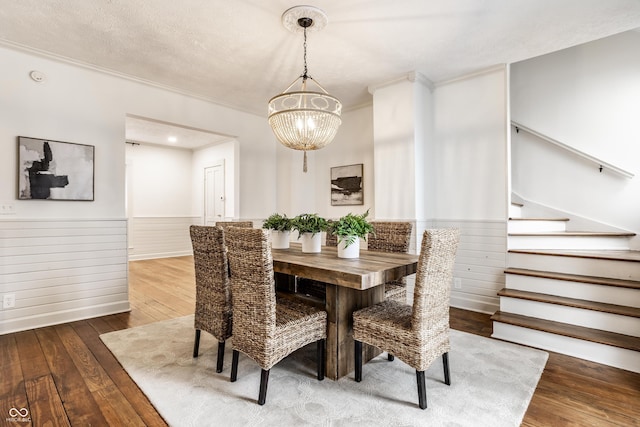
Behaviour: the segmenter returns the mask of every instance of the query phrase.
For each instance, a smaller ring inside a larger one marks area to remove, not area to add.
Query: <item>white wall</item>
[[[192,213],[191,206],[193,196],[192,151],[166,146],[141,144],[133,146],[126,144],[127,215],[129,220],[128,237],[129,260],[135,260],[185,255],[192,253],[188,229],[189,225],[199,222],[197,217]]]
[[[507,179],[508,115],[508,74],[505,67],[499,67],[491,70],[438,85],[434,93],[434,145],[431,149],[433,170],[426,174],[426,179],[432,181],[424,187],[435,193],[426,199],[432,200],[435,205],[428,210],[433,217],[427,222],[417,224],[419,242],[423,231],[427,227],[456,227],[462,231],[453,276],[460,281],[460,288],[452,288],[451,306],[491,313],[499,307],[497,292],[504,287],[504,271],[506,264]]]
[[[306,212],[315,213],[328,218],[337,218],[350,212],[361,213],[370,208],[370,216],[375,217],[374,205],[373,134],[372,107],[366,106],[356,110],[344,112],[342,116],[342,124],[333,142],[321,150],[308,152],[308,173],[303,173],[303,152],[292,150],[278,144],[277,155],[278,168],[277,177],[277,210],[291,216]],[[330,191],[330,167],[363,163],[364,205],[348,206],[331,206]]]
[[[100,234],[113,233],[113,237],[99,237],[109,249],[119,251],[117,256],[110,257],[109,274],[119,275],[115,280],[126,280],[127,264],[126,255],[125,196],[125,116],[129,114],[235,136],[238,144],[239,208],[238,217],[265,217],[275,209],[275,175],[276,143],[264,118],[230,109],[208,102],[111,75],[19,51],[0,48],[0,150],[0,202],[11,204],[15,213],[0,219],[0,264],[4,265],[0,276],[1,292],[15,292],[17,308],[0,311],[0,333],[104,314],[128,309],[126,287],[113,298],[106,288],[121,287],[121,281],[116,285],[99,283],[90,296],[77,298],[78,293],[69,293],[69,285],[82,282],[81,277],[105,270],[101,252],[108,249],[91,246],[92,233],[80,238],[72,236],[67,224],[91,220],[87,229],[98,229]],[[16,201],[16,140],[19,135],[95,145],[95,202]],[[31,70],[45,72],[47,80],[38,84],[28,77]],[[43,253],[31,263],[13,256],[18,251],[26,258]],[[49,278],[55,269],[66,269],[55,281]],[[44,226],[49,237],[34,239]],[[60,245],[66,245],[62,255],[54,253]],[[52,259],[64,258],[64,264],[52,264]]]
[[[193,195],[192,160],[192,151],[156,145],[147,145],[143,144],[133,146],[127,143],[126,148],[127,178],[130,182],[129,188],[132,192],[131,196],[132,202],[128,209],[128,217],[155,217],[188,216],[192,215],[191,203]]]
[[[513,190],[526,199],[618,228],[640,233],[640,143],[640,129],[637,125],[637,119],[640,115],[640,57],[636,54],[640,48],[640,33],[632,31],[511,65],[512,119],[527,127],[635,174],[633,179],[624,178],[607,172],[600,173],[596,164],[589,163],[524,133],[513,134]],[[633,246],[640,249],[640,239],[635,238]]]
[[[482,74],[471,76],[444,84],[438,85],[435,92],[435,152],[436,160],[434,173],[428,178],[435,180],[435,204],[434,217],[438,219],[448,219],[505,221],[507,216],[507,171],[508,111],[507,94],[508,86],[506,69],[501,67]]]
[[[418,109],[420,104],[415,101],[418,95],[416,87],[421,84],[407,79],[375,89],[373,94],[374,102],[374,148],[376,192],[376,213],[378,217],[386,219],[404,219],[415,220],[417,213],[417,192],[423,187],[416,179],[416,168],[421,166],[422,159],[416,159],[416,147],[425,144],[424,140],[416,141],[416,130],[417,122],[423,121],[428,115]]]

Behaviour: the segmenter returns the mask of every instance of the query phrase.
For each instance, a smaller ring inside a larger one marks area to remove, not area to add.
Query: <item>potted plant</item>
[[[301,214],[292,219],[292,228],[298,231],[298,238],[301,239],[302,247],[302,252],[311,253],[316,253],[321,251],[321,232],[327,230],[328,222],[326,219],[321,217],[316,214]]]
[[[370,210],[367,210],[364,214],[356,215],[350,213],[331,223],[330,233],[337,236],[338,242],[338,257],[343,258],[359,258],[360,238],[366,240],[368,234],[374,231],[373,225],[366,220]]]
[[[285,215],[274,213],[267,218],[263,223],[262,229],[266,229],[271,230],[271,244],[273,249],[288,249],[290,240],[290,232],[292,228],[292,220]]]

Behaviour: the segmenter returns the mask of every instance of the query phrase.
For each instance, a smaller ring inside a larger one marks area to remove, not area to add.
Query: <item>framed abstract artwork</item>
[[[18,141],[18,199],[23,200],[32,199],[55,200],[94,201],[94,146],[19,136]]]
[[[350,205],[363,205],[363,164],[354,164],[345,166],[331,167],[331,206]]]

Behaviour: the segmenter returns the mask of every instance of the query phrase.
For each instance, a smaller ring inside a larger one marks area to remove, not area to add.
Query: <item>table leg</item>
[[[326,351],[326,377],[336,380],[354,371],[354,342],[352,336],[352,330],[353,326],[352,313],[357,310],[374,304],[384,300],[384,286],[379,286],[362,291],[336,285],[326,284],[326,309],[328,316]],[[364,363],[381,353],[380,349],[364,344],[363,349],[363,359]]]

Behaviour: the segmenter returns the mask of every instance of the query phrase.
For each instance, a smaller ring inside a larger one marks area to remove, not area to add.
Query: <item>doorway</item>
[[[213,165],[204,169],[204,182],[205,196],[204,205],[205,209],[204,216],[204,225],[211,226],[217,221],[225,220],[225,206],[226,202],[225,193],[225,187],[224,160],[220,160]]]

